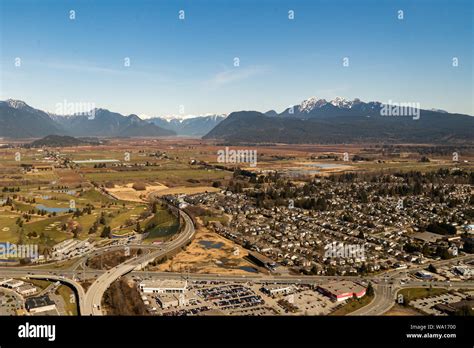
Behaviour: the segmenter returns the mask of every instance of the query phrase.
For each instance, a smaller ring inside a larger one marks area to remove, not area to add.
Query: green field
[[[405,302],[405,303],[409,303],[409,301],[427,297],[431,297],[444,294],[448,292],[449,290],[441,288],[409,288],[407,289],[403,289],[398,292],[398,295],[402,294]]]
[[[148,170],[121,172],[117,171],[96,173],[86,173],[85,177],[89,180],[100,183],[104,183],[109,181],[117,183],[119,182],[126,183],[137,181],[160,182],[178,184],[185,184],[188,179],[212,181],[215,180],[222,180],[227,175],[226,172],[214,170],[196,169],[160,169],[152,170]]]
[[[147,243],[151,243],[158,240],[162,240],[167,238],[176,233],[179,228],[179,224],[176,217],[167,210],[163,209],[158,211],[146,224],[144,227],[152,226],[156,226],[150,230],[148,235],[145,241]]]
[[[340,308],[330,314],[332,316],[343,316],[355,311],[367,305],[372,301],[374,297],[366,295],[361,298],[357,299],[350,299]]]
[[[59,286],[59,287],[56,291],[56,293],[60,295],[64,301],[66,314],[76,316],[78,315],[77,304],[76,297],[75,299],[74,291],[68,286],[63,284]]]

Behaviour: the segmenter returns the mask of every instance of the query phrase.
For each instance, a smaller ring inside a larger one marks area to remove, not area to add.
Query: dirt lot
[[[412,308],[408,307],[401,306],[396,304],[388,311],[383,315],[386,316],[420,316],[421,314]]]
[[[136,190],[132,187],[134,183],[129,183],[125,185],[115,185],[115,187],[106,189],[107,191],[115,197],[121,200],[139,202],[144,202],[144,199],[141,197],[146,197],[152,192],[158,191],[162,191],[168,189],[168,187],[159,183],[152,184],[146,185],[146,190]]]
[[[243,258],[248,254],[244,249],[230,241],[220,236],[204,227],[200,227],[196,232],[196,236],[190,245],[185,250],[166,261],[151,268],[152,270],[178,272],[189,271],[195,273],[211,273],[248,275],[252,273],[246,270],[256,269],[247,261]]]
[[[204,186],[186,187],[182,186],[170,188],[162,184],[158,183],[151,184],[147,184],[145,190],[136,190],[132,187],[134,183],[129,183],[125,185],[117,185],[113,188],[108,188],[107,191],[111,194],[117,198],[121,200],[139,202],[144,202],[146,197],[153,192],[160,196],[174,194],[194,194],[206,192],[215,192],[219,190],[219,189],[212,187]]]

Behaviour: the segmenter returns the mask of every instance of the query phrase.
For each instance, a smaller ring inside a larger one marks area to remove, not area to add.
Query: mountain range
[[[38,109],[33,108],[22,101],[10,99],[6,101],[0,101],[0,136],[14,138],[36,138],[54,134],[55,135],[80,136],[115,137],[156,136],[173,136],[177,134],[173,131],[168,129],[164,129],[139,118],[137,115],[130,115],[126,116],[104,109],[94,109],[87,115],[82,114],[69,116],[64,116],[49,114]]]
[[[147,119],[147,121],[152,123],[162,128],[174,131],[177,135],[197,137],[201,137],[209,132],[217,125],[223,120],[225,119],[226,115],[208,115],[204,116],[198,116],[190,118],[185,119],[181,119],[175,118],[171,119],[159,118],[159,117]]]
[[[339,97],[330,101],[312,97],[278,114],[274,109],[263,113],[256,111],[242,111],[234,112],[229,115],[210,115],[185,119],[168,119],[157,117],[149,119],[142,119],[134,114],[126,116],[104,109],[95,109],[88,115],[63,116],[50,114],[34,108],[19,100],[0,101],[0,137],[19,138],[38,138],[53,134],[80,137],[154,137],[183,135],[232,142],[256,143],[260,142],[299,143],[405,142],[420,143],[448,143],[473,142],[474,126],[474,117],[468,115],[449,113],[443,110],[419,110],[418,115],[406,116],[383,116],[387,105],[379,102],[364,102],[359,99],[349,100]]]
[[[414,108],[410,111],[414,114],[407,116],[400,116],[395,105],[383,104],[379,102],[363,102],[359,99],[349,100],[339,97],[329,101],[313,97],[278,114],[273,110],[263,113],[255,111],[246,111],[234,112],[202,138],[207,139],[216,139],[228,142],[243,142],[247,143],[264,142],[295,143],[333,143],[378,142],[448,143],[467,142],[474,142],[474,117],[469,115],[448,113],[442,110],[426,110]]]
[[[22,101],[8,99],[7,101],[0,101],[0,136],[7,137],[18,138],[41,137],[52,134],[59,134],[63,132],[62,126],[55,121],[46,113],[40,110],[34,109]]]
[[[0,103],[0,136],[14,138],[35,138],[53,134],[80,137],[133,137],[174,136],[178,135],[199,137],[205,135],[224,119],[226,115],[211,115],[201,116],[185,119],[167,119],[158,117],[147,119],[141,119],[138,115],[132,114],[127,116],[101,108],[93,109],[87,114],[80,114],[63,116],[48,113],[30,106],[23,101],[9,99]]]

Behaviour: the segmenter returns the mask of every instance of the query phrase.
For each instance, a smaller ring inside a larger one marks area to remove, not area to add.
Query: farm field
[[[290,145],[280,144],[233,146],[234,149],[244,148],[257,150],[258,156],[258,166],[249,168],[248,163],[223,164],[218,161],[217,154],[224,146],[208,141],[197,139],[135,139],[107,139],[100,145],[57,148],[53,147],[33,148],[22,146],[21,140],[14,142],[11,147],[0,149],[0,242],[38,245],[41,253],[48,254],[53,246],[62,241],[73,238],[97,242],[148,232],[145,243],[161,242],[176,233],[180,227],[176,217],[160,206],[155,215],[151,213],[150,199],[161,198],[168,195],[190,195],[223,190],[232,179],[234,166],[257,174],[272,171],[291,177],[324,176],[336,173],[353,172],[427,171],[442,168],[466,167],[472,168],[474,157],[472,150],[463,150],[463,162],[453,162],[451,156],[452,149],[448,148],[430,156],[430,160],[422,161],[420,153],[434,151],[430,145],[409,145],[385,147],[374,144],[354,145]],[[201,216],[203,222],[226,220],[221,217]],[[212,270],[214,266],[208,265],[202,269]],[[342,160],[346,152],[350,161]]]

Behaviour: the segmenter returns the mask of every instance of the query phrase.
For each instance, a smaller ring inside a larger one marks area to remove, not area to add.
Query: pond
[[[36,204],[36,209],[41,210],[43,210],[49,213],[61,213],[68,212],[71,210],[75,210],[68,207],[66,208],[52,207],[48,207],[42,204],[38,204],[37,206]]]
[[[323,163],[310,163],[304,165],[310,167],[315,167],[325,169],[334,169],[339,168],[347,166],[343,164]]]
[[[204,240],[203,241],[199,241],[199,245],[200,244],[206,249],[221,249],[224,245],[224,243],[220,242],[216,242]]]

